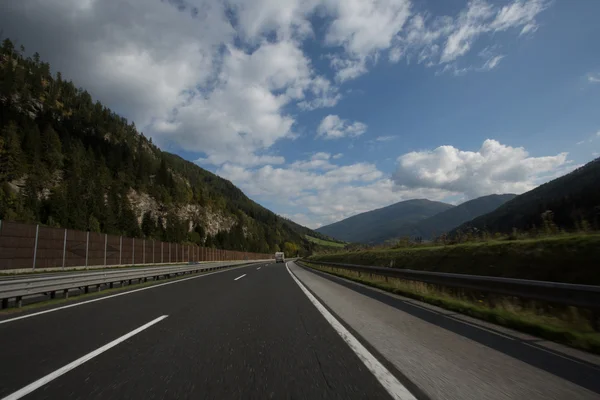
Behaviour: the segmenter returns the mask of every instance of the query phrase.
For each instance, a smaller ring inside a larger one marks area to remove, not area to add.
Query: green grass
[[[306,239],[314,243],[318,244],[322,246],[335,247],[342,248],[347,244],[343,243],[331,241],[328,241],[310,236],[309,235],[305,235]]]
[[[309,260],[381,266],[419,270],[539,280],[584,284],[600,285],[600,234],[580,235],[562,235],[554,237],[508,241],[499,240],[440,246],[431,245],[394,249],[382,249],[341,252],[311,256]]]
[[[377,276],[369,276],[355,272],[307,263],[302,263],[310,268],[341,277],[389,292],[412,298],[447,309],[543,338],[595,353],[600,355],[600,333],[594,331],[591,326],[590,319],[585,310],[579,310],[573,307],[548,309],[532,303],[524,304],[510,298],[494,298],[493,307],[484,299],[443,289],[434,285]]]

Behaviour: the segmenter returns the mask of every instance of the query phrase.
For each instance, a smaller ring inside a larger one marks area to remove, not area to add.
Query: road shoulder
[[[520,398],[538,399],[597,398],[599,388],[591,380],[599,381],[600,371],[584,362],[580,364],[548,352],[543,352],[507,336],[475,326],[454,318],[448,311],[436,312],[412,300],[386,294],[340,278],[333,279],[290,263],[290,269],[319,299],[401,372],[405,375],[431,398],[480,399],[497,399]],[[515,351],[525,352],[526,362],[515,357]],[[554,374],[539,367],[552,363]],[[375,293],[380,296],[364,295]]]

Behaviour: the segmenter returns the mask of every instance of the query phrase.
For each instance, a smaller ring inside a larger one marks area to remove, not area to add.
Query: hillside
[[[382,208],[359,214],[340,221],[317,229],[316,231],[340,240],[351,242],[355,242],[370,243],[381,240],[380,237],[393,238],[399,226],[410,223],[414,223],[454,207],[449,204],[422,199],[414,199],[401,202]]]
[[[321,236],[315,232],[278,216],[248,198],[233,184],[176,155],[163,152],[126,120],[92,98],[88,92],[63,79],[60,73],[52,77],[49,64],[42,62],[37,52],[32,58],[23,58],[22,51],[17,51],[9,40],[4,40],[0,53],[0,219],[42,223],[46,225],[137,237],[153,238],[174,242],[190,242],[226,249],[265,252],[283,251],[308,253],[315,245],[305,239],[304,235]]]
[[[515,227],[519,230],[544,229],[562,229],[569,230],[594,228],[600,230],[600,158],[599,158],[572,172],[542,185],[507,202],[493,211],[472,220],[458,227],[455,231],[465,231],[475,228],[492,232],[499,232],[510,233]],[[543,222],[542,215],[547,211],[553,212],[546,214],[547,223]]]
[[[477,198],[463,203],[455,207],[450,208],[424,220],[416,223],[401,225],[392,237],[397,238],[407,236],[413,238],[420,237],[426,240],[431,240],[443,233],[447,233],[458,226],[479,216],[485,214],[494,210],[506,202],[516,197],[516,194],[508,194],[496,195],[494,194]],[[384,241],[391,238],[383,236],[376,241]]]

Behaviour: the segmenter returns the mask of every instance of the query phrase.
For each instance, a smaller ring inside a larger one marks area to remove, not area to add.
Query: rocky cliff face
[[[229,232],[233,226],[238,222],[233,216],[227,215],[220,210],[214,210],[208,207],[201,207],[196,204],[186,204],[178,206],[174,210],[177,216],[181,219],[189,221],[188,231],[192,231],[196,226],[194,221],[198,221],[204,228],[206,233],[213,236],[220,232],[224,231]],[[169,210],[146,193],[141,193],[131,188],[128,197],[136,214],[139,224],[141,224],[144,213],[150,211],[153,215],[162,217],[164,221]]]

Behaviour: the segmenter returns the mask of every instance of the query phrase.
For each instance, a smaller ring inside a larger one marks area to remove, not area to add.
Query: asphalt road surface
[[[258,264],[190,277],[91,301],[85,300],[26,313],[0,314],[0,399],[403,399],[600,399],[600,363],[596,357],[559,348],[552,350],[537,344],[524,344],[527,339],[445,314],[438,310],[310,271],[289,263],[289,268],[283,264]]]

